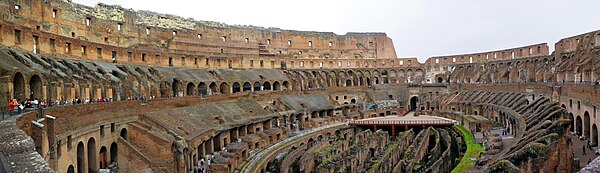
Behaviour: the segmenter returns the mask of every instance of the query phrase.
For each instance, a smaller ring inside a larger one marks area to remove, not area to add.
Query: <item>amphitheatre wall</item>
[[[138,165],[150,171],[179,172],[190,171],[206,154],[215,154],[217,170],[235,170],[248,160],[249,151],[268,147],[300,131],[342,122],[346,119],[358,119],[389,115],[403,115],[412,110],[444,115],[440,111],[486,112],[491,116],[502,116],[502,122],[521,120],[527,125],[513,123],[514,133],[519,135],[517,149],[534,139],[528,133],[542,134],[535,121],[541,113],[505,101],[508,96],[480,94],[484,92],[502,92],[520,103],[537,103],[551,110],[565,110],[564,115],[552,114],[552,130],[558,131],[560,138],[547,146],[551,155],[567,154],[572,145],[561,130],[569,119],[570,132],[586,135],[598,145],[597,125],[600,121],[596,116],[599,111],[600,51],[596,43],[600,40],[600,30],[563,39],[555,44],[556,49],[551,55],[546,43],[480,53],[432,57],[422,64],[415,58],[397,58],[392,41],[383,33],[349,33],[342,35],[326,32],[314,32],[234,25],[191,19],[145,11],[135,11],[117,6],[101,4],[89,7],[61,0],[45,1],[8,0],[0,2],[0,46],[0,101],[7,104],[10,99],[37,98],[50,101],[69,101],[76,98],[84,99],[109,98],[120,102],[47,108],[44,112],[57,118],[43,117],[39,120],[33,112],[18,118],[15,125],[33,140],[34,147],[51,168],[62,171],[72,169],[84,171],[103,167],[96,159],[105,157],[104,164],[118,159],[126,173]],[[572,166],[551,158],[545,162],[534,157],[510,162],[523,170],[552,167],[568,172]],[[365,163],[340,162],[350,170],[361,170],[366,163],[373,164],[366,153],[360,153]],[[506,159],[523,153],[508,150],[500,155]],[[392,170],[395,164],[374,165],[374,169]],[[325,161],[296,152],[293,157]],[[486,108],[500,111],[483,110],[470,104],[489,104]],[[133,100],[142,97],[155,98],[145,103]],[[339,146],[346,153],[348,142],[340,141]],[[322,165],[316,170],[334,170],[330,165]],[[506,163],[490,161],[486,168]],[[485,98],[489,102],[471,99],[477,97]],[[306,149],[318,150],[312,143]],[[376,150],[381,154],[387,148],[381,147]],[[31,121],[46,125],[41,128]],[[535,166],[525,165],[528,160]]]

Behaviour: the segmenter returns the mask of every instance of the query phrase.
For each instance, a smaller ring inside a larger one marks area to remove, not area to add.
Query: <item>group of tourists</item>
[[[9,102],[8,109],[9,114],[12,115],[22,113],[26,110],[24,109],[33,109],[41,107],[46,107],[47,105],[46,100],[40,101],[36,98],[34,99],[27,99],[23,100],[19,99],[14,99]]]
[[[199,160],[198,162],[198,166],[193,168],[195,169],[192,171],[195,173],[208,173],[210,172],[209,169],[207,169],[211,164],[213,158],[214,160],[214,155],[209,155],[205,166],[205,162],[204,158]]]
[[[84,100],[77,97],[70,101],[66,101],[61,99],[58,99],[55,101],[38,100],[38,98],[20,100],[22,99],[13,99],[9,102],[8,107],[8,112],[10,116],[23,113],[27,110],[31,110],[39,108],[44,108],[56,106],[74,105],[85,104],[90,104],[108,102],[114,102],[113,98],[104,98],[92,99],[88,98]],[[126,100],[135,100],[146,101],[146,96],[130,98]],[[149,99],[155,99],[154,95]]]

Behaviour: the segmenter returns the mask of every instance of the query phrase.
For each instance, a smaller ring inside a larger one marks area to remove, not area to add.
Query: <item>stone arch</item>
[[[266,81],[265,81],[263,85],[263,90],[271,90],[271,86],[270,82]]]
[[[210,93],[212,96],[212,93],[218,91],[217,88],[217,86],[215,82],[211,82],[209,85]]]
[[[359,79],[357,75],[351,70],[349,70],[348,73],[349,77],[351,77],[352,81],[352,86],[359,86]]]
[[[77,146],[77,172],[85,172],[85,152],[84,143],[81,141],[80,141]]]
[[[279,81],[275,81],[273,84],[273,90],[276,91],[280,91],[281,90],[280,83]]]
[[[108,166],[107,156],[108,152],[107,148],[104,146],[102,146],[99,153],[99,168],[102,169],[106,169]]]
[[[18,99],[24,99],[26,98],[25,89],[25,80],[23,75],[19,72],[18,72],[14,75],[13,80],[13,98]]]
[[[410,103],[410,111],[413,111],[417,109],[417,104],[418,106],[419,101],[417,96],[413,96],[412,98],[411,96]]]
[[[205,83],[204,82],[200,82],[198,86],[198,93],[202,95],[202,96],[206,96],[208,93],[208,89]]]
[[[575,124],[574,124],[575,122],[574,117],[572,113],[569,113],[570,125],[570,130],[571,132],[575,132],[574,127],[575,129]]]
[[[241,87],[239,83],[238,82],[234,82],[232,86],[232,91],[233,93],[237,93],[241,91]]]
[[[414,75],[414,73],[412,69],[408,69],[406,72],[405,77],[407,83],[413,83]]]
[[[252,90],[252,84],[251,86],[250,82],[245,82],[242,87],[242,91],[245,92],[251,92]]]
[[[110,147],[110,162],[108,163],[114,163],[118,162],[118,147],[116,143],[117,142],[113,142]]]
[[[588,111],[585,111],[584,116],[584,134],[586,137],[590,137],[590,115]]]
[[[347,86],[352,86],[352,81],[349,79],[347,79],[345,83],[345,86],[349,87]]]
[[[283,81],[282,86],[283,84],[283,89],[286,90],[290,89],[289,88],[289,82],[287,81]]]
[[[195,93],[194,89],[196,88],[194,84],[195,83],[189,82],[186,87],[186,95],[189,96],[195,95]]]
[[[70,173],[75,173],[75,170],[73,165],[69,165],[67,171],[65,172]]]
[[[41,78],[37,75],[33,75],[30,79],[29,83],[30,89],[30,99],[34,99],[35,98],[44,100],[43,99],[43,88],[42,90],[43,83]]]
[[[261,91],[261,86],[260,82],[256,81],[258,82],[255,82],[253,87],[254,89],[254,91]]]
[[[443,83],[443,78],[442,77],[438,77],[437,79],[437,83]]]
[[[222,82],[220,85],[220,93],[223,94],[229,94],[230,92],[230,88],[228,83],[226,82]]]
[[[98,169],[96,153],[96,142],[94,138],[92,136],[88,141],[87,150],[88,162],[88,172],[96,172]]]
[[[178,97],[179,95],[179,91],[181,90],[180,87],[181,89],[181,84],[179,80],[175,79],[173,79],[172,88],[172,92],[174,97]]]
[[[419,68],[420,69],[416,69],[415,71],[414,78],[414,83],[422,83],[424,78],[424,70],[423,70]]]
[[[128,133],[126,128],[123,128],[120,132],[120,137],[121,137],[126,140],[128,140]]]
[[[579,116],[577,116],[576,119],[576,124],[575,122],[576,127],[576,131],[577,135],[582,135],[582,118]]]

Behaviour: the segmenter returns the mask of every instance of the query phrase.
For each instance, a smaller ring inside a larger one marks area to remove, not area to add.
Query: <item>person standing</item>
[[[14,99],[9,103],[8,112],[9,110],[9,115],[11,115],[11,116],[15,114],[16,113],[15,108],[19,109],[17,108],[19,105],[19,104],[16,99]]]

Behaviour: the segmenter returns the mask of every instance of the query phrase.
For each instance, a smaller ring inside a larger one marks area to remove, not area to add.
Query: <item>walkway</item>
[[[581,168],[585,167],[588,163],[590,161],[594,160],[598,155],[595,154],[594,150],[585,147],[585,145],[587,141],[585,140],[580,140],[577,135],[568,134],[571,136],[573,150],[574,154],[574,158],[579,158],[580,164],[580,168]],[[583,154],[583,150],[585,150],[585,154]],[[573,166],[576,167],[576,165]],[[575,170],[578,171],[580,170]]]
[[[266,158],[268,158],[272,152],[276,151],[282,147],[283,147],[294,142],[299,139],[308,135],[316,133],[316,132],[331,128],[340,126],[345,125],[346,125],[348,124],[345,122],[341,123],[335,124],[312,129],[301,131],[295,134],[298,134],[273,145],[266,149],[258,153],[253,157],[249,161],[242,169],[241,172],[247,173],[251,173],[258,172],[255,170],[257,165],[258,166],[262,165]]]

